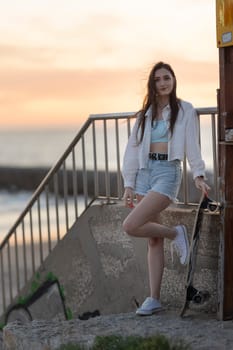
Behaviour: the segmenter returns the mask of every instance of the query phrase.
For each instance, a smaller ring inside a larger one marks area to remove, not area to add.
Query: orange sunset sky
[[[216,44],[215,0],[61,0],[9,0],[1,3],[0,22],[0,74],[1,78],[0,103],[1,128],[17,128],[21,127],[79,125],[83,123],[90,114],[98,113],[127,112],[135,111],[140,108],[144,94],[148,73],[152,65],[159,60],[164,60],[172,65],[177,75],[179,96],[192,102],[195,107],[216,106],[216,90],[218,86],[218,50]]]

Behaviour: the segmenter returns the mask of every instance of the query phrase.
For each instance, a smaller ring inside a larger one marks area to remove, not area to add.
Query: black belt
[[[155,153],[151,152],[149,154],[149,159],[154,160],[167,160],[168,158],[168,154]]]

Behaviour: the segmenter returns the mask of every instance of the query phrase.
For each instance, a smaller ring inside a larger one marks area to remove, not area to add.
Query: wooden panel
[[[222,225],[221,240],[222,238],[220,281],[219,299],[220,303],[219,308],[219,312],[220,318],[224,320],[233,319],[233,142],[226,142],[226,134],[228,129],[233,129],[233,55],[233,46],[223,48],[219,48],[219,55],[220,82],[219,105],[219,123],[218,127],[219,137],[219,165],[220,187],[220,197],[223,207],[221,220]]]
[[[225,245],[224,254],[225,257],[224,262],[224,288],[223,311],[223,319],[225,320],[233,318],[233,256],[232,252],[233,244],[233,205],[228,206],[224,210],[224,223],[225,221],[224,238]]]

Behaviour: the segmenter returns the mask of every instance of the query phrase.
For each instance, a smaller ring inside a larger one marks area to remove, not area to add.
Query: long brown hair
[[[179,110],[180,105],[180,101],[177,97],[176,92],[177,83],[175,74],[173,70],[169,64],[162,62],[157,62],[153,67],[149,75],[147,86],[147,93],[145,97],[144,97],[142,109],[137,113],[139,116],[138,132],[141,128],[141,132],[139,142],[141,142],[143,138],[145,126],[145,121],[146,117],[145,116],[146,112],[151,105],[152,109],[152,120],[154,119],[156,114],[157,108],[157,99],[156,97],[157,93],[154,79],[155,73],[158,69],[164,68],[170,72],[174,79],[174,85],[171,93],[169,96],[169,102],[171,110],[170,125],[170,131],[172,135]]]

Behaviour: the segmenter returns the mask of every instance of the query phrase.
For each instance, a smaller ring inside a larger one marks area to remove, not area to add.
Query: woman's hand
[[[194,181],[195,181],[195,185],[197,189],[201,190],[203,193],[207,194],[210,189],[210,188],[205,182],[203,177],[201,176],[197,176]]]
[[[123,196],[125,207],[132,208],[134,207],[133,200],[134,196],[134,192],[132,188],[128,187],[126,187],[124,192],[124,196]]]

